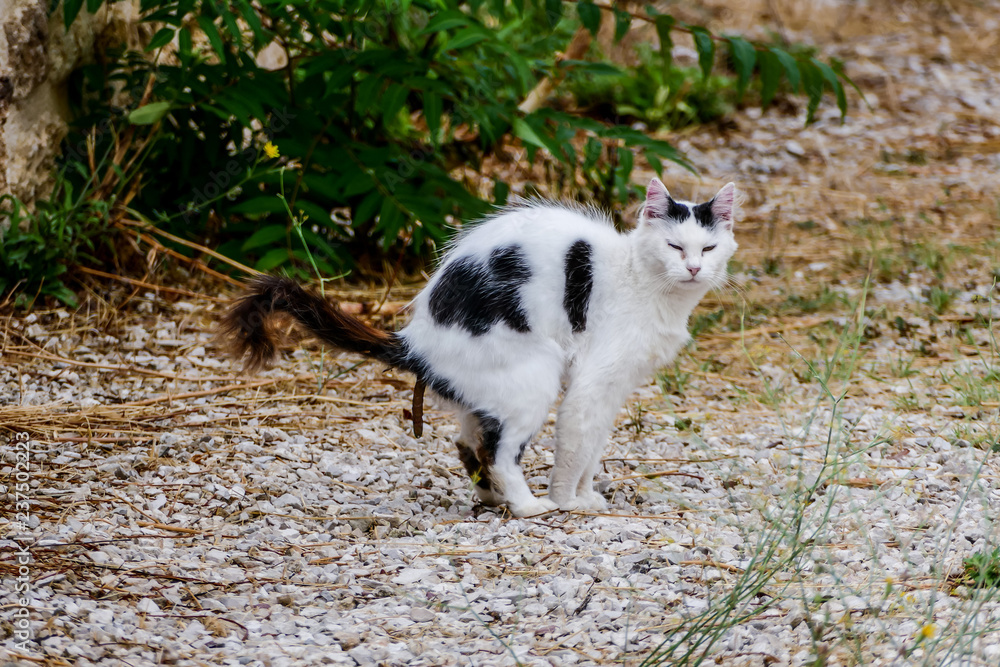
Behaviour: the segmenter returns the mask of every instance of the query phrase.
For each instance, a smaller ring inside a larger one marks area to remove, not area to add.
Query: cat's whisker
[[[739,283],[727,279],[722,281],[717,285],[713,286],[713,290],[720,296],[727,297],[733,304],[747,303],[749,292],[745,286]]]

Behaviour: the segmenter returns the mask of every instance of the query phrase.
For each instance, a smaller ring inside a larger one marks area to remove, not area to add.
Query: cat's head
[[[696,289],[702,290],[723,285],[727,276],[726,263],[738,247],[733,232],[736,191],[734,183],[728,183],[708,202],[697,204],[673,199],[660,179],[653,178],[649,185],[645,202],[636,231],[637,251],[641,259],[665,291]]]

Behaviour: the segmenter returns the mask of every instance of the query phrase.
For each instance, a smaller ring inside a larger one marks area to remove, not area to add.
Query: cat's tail
[[[344,311],[321,296],[304,288],[291,279],[265,275],[250,280],[246,293],[235,301],[220,321],[219,334],[237,359],[245,359],[244,370],[253,373],[269,366],[277,354],[279,337],[275,325],[276,315],[283,314],[289,316],[310,334],[326,344],[341,350],[359,353],[382,361],[392,366],[399,366],[404,341],[395,334],[374,328]]]

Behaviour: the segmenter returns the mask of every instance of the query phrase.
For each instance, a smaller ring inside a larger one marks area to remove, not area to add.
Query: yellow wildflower
[[[279,157],[280,153],[278,147],[273,143],[269,141],[264,145],[264,151],[267,157],[273,159]]]
[[[936,626],[932,623],[928,623],[922,627],[919,634],[921,639],[932,639],[934,635],[936,630]]]

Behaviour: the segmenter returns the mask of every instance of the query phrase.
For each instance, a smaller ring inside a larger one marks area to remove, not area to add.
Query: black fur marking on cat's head
[[[668,206],[666,212],[665,219],[679,221],[681,222],[687,220],[690,214],[690,210],[685,204],[681,204],[669,198]]]
[[[563,304],[571,325],[572,333],[580,333],[586,329],[588,308],[593,286],[592,246],[584,240],[578,240],[571,245],[565,257],[565,286]]]
[[[512,245],[494,249],[485,264],[474,257],[462,257],[448,264],[442,271],[439,278],[430,295],[429,304],[432,316],[438,324],[445,326],[457,324],[475,336],[485,335],[496,323],[503,322],[516,332],[527,333],[530,329],[526,314],[521,305],[519,288],[530,279],[531,273],[520,246]]]
[[[686,205],[675,201],[669,194],[668,190],[658,178],[653,178],[648,186],[644,210],[646,218],[681,222],[686,221],[692,213],[691,209]]]
[[[693,206],[693,214],[695,219],[698,224],[707,229],[713,229],[716,225],[716,219],[712,209],[714,200]]]

